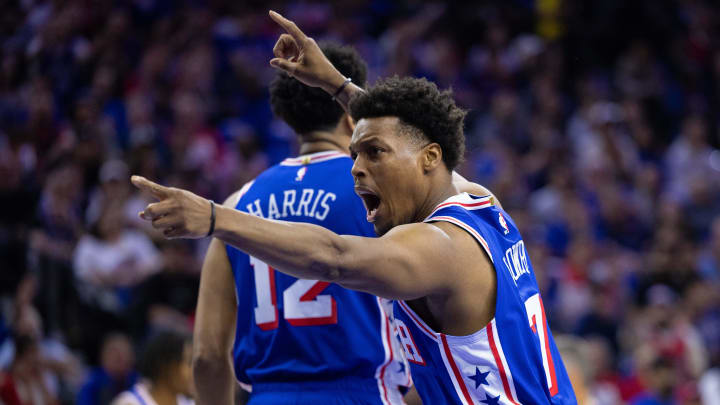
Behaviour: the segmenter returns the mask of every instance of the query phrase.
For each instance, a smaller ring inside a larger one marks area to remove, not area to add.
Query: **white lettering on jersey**
[[[260,199],[257,199],[246,205],[247,211],[249,214],[265,218],[274,219],[281,219],[290,216],[300,216],[313,217],[319,220],[325,220],[329,213],[331,208],[331,202],[335,201],[337,197],[334,193],[326,192],[320,189],[311,189],[307,188],[302,190],[300,197],[298,198],[296,190],[287,190],[283,191],[282,202],[282,211],[279,210],[278,197],[273,193],[268,194],[267,209],[267,216],[264,215]]]
[[[303,189],[298,206],[296,212],[297,215],[302,215],[309,216],[308,208],[309,204],[312,200],[313,195],[315,190],[311,189]]]
[[[318,203],[325,192],[325,191],[321,189],[317,191],[319,192],[318,193],[313,204],[308,216],[313,217],[314,217],[316,208],[317,208]]]
[[[273,219],[277,219],[280,217],[280,213],[278,207],[275,197],[273,193],[272,192],[269,196],[268,209],[268,218]]]
[[[292,205],[295,203],[296,195],[296,190],[286,190],[282,193],[284,194],[283,204],[282,217],[287,217],[289,211],[290,215],[296,215]]]
[[[334,201],[336,200],[336,196],[334,193],[328,192],[323,199],[320,205],[325,210],[321,213],[319,212],[314,216],[319,220],[324,220],[328,214],[330,210],[330,208],[328,204],[328,200],[331,199]]]
[[[510,248],[506,250],[503,260],[512,277],[517,288],[517,281],[522,274],[530,274],[524,242],[521,240],[516,243]]]
[[[264,217],[262,211],[260,204],[260,200],[256,198],[256,200],[246,206],[247,208],[247,212],[252,215],[254,215],[260,217]]]

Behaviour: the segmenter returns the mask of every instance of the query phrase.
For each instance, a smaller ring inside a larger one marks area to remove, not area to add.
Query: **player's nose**
[[[356,179],[361,178],[366,176],[366,172],[363,163],[363,159],[359,156],[358,155],[354,161],[351,171],[352,176]]]

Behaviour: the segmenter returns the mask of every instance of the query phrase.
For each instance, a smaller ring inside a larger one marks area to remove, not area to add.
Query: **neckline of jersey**
[[[477,204],[479,209],[494,205],[493,196],[489,194],[484,196],[480,196],[466,192],[462,192],[447,198],[435,206],[432,211],[423,221],[424,222],[431,218],[439,209],[447,205],[458,205]]]
[[[293,158],[287,158],[281,162],[281,165],[305,165],[338,158],[345,157],[349,158],[349,154],[337,151],[329,150],[327,151],[322,151],[309,154],[301,155],[297,157]]]

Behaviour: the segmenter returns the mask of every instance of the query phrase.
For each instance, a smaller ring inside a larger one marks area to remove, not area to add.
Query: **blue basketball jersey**
[[[493,263],[497,276],[497,297],[494,318],[482,329],[468,336],[451,336],[434,331],[403,301],[395,301],[395,320],[406,356],[410,362],[413,379],[424,404],[577,404],[573,389],[549,329],[538,287],[528,255],[518,229],[506,213],[493,204],[491,196],[477,197],[463,192],[439,204],[425,222],[445,221],[459,226],[475,238]]]
[[[283,384],[307,383],[317,391],[324,381],[347,390],[368,390],[378,398],[377,404],[402,404],[399,386],[410,386],[409,369],[390,321],[392,303],[369,294],[345,289],[338,285],[320,281],[299,279],[274,270],[265,263],[229,245],[227,251],[233,272],[238,302],[236,337],[233,351],[236,376],[241,383],[252,385],[254,394],[261,385],[271,392],[284,391]],[[373,226],[366,221],[366,211],[361,200],[353,191],[354,182],[350,172],[353,163],[349,156],[336,152],[322,152],[286,160],[267,170],[243,188],[235,209],[265,218],[316,224],[341,234],[375,237]]]

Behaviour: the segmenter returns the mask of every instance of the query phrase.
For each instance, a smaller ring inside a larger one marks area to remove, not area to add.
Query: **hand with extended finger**
[[[280,36],[273,50],[275,58],[270,61],[271,66],[282,70],[308,86],[319,87],[332,94],[342,85],[345,80],[344,76],[339,72],[325,56],[316,42],[301,31],[294,22],[290,21],[274,11],[269,11],[270,17],[287,32]]]
[[[212,233],[214,226],[214,203],[211,201],[185,190],[161,186],[140,176],[132,176],[131,181],[137,188],[152,195],[158,202],[149,204],[139,215],[142,219],[152,222],[152,226],[161,231],[166,238],[186,238],[193,239],[208,236]]]

